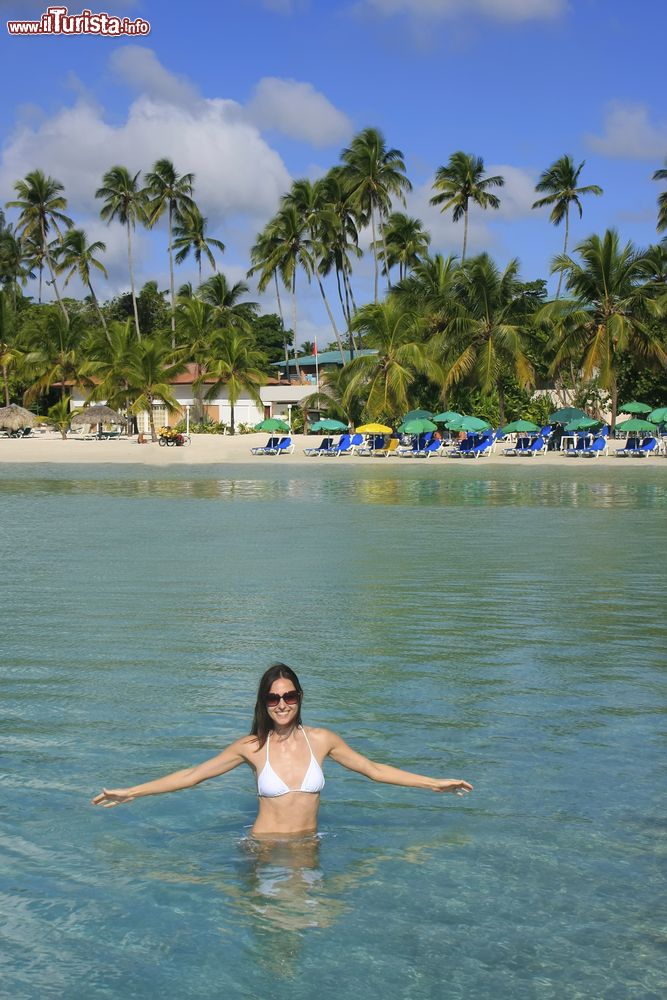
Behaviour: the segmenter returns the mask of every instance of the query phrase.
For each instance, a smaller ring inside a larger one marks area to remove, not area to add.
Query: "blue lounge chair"
[[[423,448],[415,452],[414,453],[414,457],[424,457],[428,458],[438,454],[442,448],[442,441],[439,439],[431,439]]]
[[[640,439],[635,437],[628,437],[624,447],[616,451],[617,457],[627,457],[633,454],[639,447],[641,443]]]
[[[478,458],[487,455],[491,452],[494,442],[494,436],[485,436],[480,439],[470,448],[462,453],[462,458]]]
[[[657,450],[658,446],[657,438],[653,437],[649,437],[644,439],[638,447],[631,452],[631,457],[635,457],[646,458],[651,453]]]
[[[380,434],[376,435],[371,435],[361,446],[356,449],[356,454],[362,456],[369,456],[378,451],[385,450],[385,436]]]
[[[546,442],[539,434],[527,447],[517,448],[515,454],[518,456],[533,457],[540,454],[544,454],[546,450]]]
[[[330,448],[325,451],[322,451],[321,455],[337,457],[341,454],[350,454],[351,436],[349,433],[342,434],[337,443],[334,443]]]
[[[333,438],[327,437],[322,439],[320,445],[316,447],[311,447],[304,449],[304,454],[309,457],[318,456],[323,452],[328,450],[333,445]]]
[[[564,453],[566,457],[587,457],[596,458],[606,453],[607,441],[605,437],[600,436],[596,436],[592,442],[587,447],[575,449],[569,449]]]
[[[294,450],[294,446],[291,437],[283,437],[278,441],[277,445],[273,448],[266,450],[265,454],[270,455],[292,454]]]
[[[262,455],[276,448],[280,439],[278,436],[269,438],[265,446],[257,446],[250,449],[252,455]]]

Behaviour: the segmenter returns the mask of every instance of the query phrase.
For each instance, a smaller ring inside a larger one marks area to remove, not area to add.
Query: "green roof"
[[[317,356],[313,354],[297,358],[299,365],[310,366],[321,365],[341,364],[341,352],[338,350],[319,352]],[[373,355],[377,353],[375,350],[364,349],[353,352],[355,357],[363,355]],[[343,354],[346,364],[350,359],[350,352],[344,349]],[[285,364],[284,360],[279,362],[274,363],[272,367],[280,367],[284,368]],[[295,362],[293,358],[289,358],[289,364],[290,368],[295,367]]]

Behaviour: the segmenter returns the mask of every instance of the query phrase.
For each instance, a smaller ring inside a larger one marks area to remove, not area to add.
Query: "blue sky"
[[[233,3],[106,2],[88,8],[150,21],[151,33],[139,39],[75,37],[10,38],[3,27],[0,46],[4,99],[0,104],[0,200],[12,199],[14,181],[38,166],[65,183],[72,217],[94,238],[106,241],[109,281],[98,283],[102,299],[127,288],[124,233],[101,223],[93,193],[107,167],[120,162],[133,170],[148,169],[159,156],[170,156],[180,171],[196,173],[195,195],[214,234],[228,245],[219,266],[235,281],[246,275],[249,247],[294,177],[316,177],[333,165],[355,131],[369,125],[381,128],[389,145],[402,149],[413,187],[407,210],[422,219],[433,234],[432,249],[445,253],[461,252],[462,228],[428,204],[434,172],[458,148],[482,156],[488,172],[505,175],[501,209],[471,215],[470,252],[489,251],[501,266],[516,255],[525,279],[548,276],[550,258],[562,248],[563,230],[550,225],[547,212],[530,210],[539,173],[564,152],[586,162],[580,181],[602,185],[604,196],[585,198],[583,220],[573,219],[571,246],[579,239],[612,226],[641,246],[655,240],[656,200],[661,188],[650,176],[667,159],[667,121],[663,72],[667,9],[661,0],[514,0],[237,0]],[[153,278],[168,287],[165,231],[137,232],[138,282]],[[315,289],[304,288],[300,301],[299,339],[332,339]],[[47,4],[0,0],[1,19],[39,16]],[[371,261],[366,254],[356,277],[359,301],[370,293]],[[193,266],[178,268],[177,281],[196,279]],[[268,295],[261,303],[268,312],[276,307]]]

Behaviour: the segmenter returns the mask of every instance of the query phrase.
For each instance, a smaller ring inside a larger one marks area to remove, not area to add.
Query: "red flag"
[[[313,353],[316,358],[318,354],[317,343],[316,338],[314,341],[314,349]]]

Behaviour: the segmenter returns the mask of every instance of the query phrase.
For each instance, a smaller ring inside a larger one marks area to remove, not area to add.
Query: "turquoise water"
[[[2,762],[0,816],[0,994],[20,998],[334,998],[343,997],[469,1000],[541,998],[656,998],[664,995],[665,722],[665,525],[667,473],[662,467],[602,470],[532,469],[445,469],[230,467],[164,470],[3,466],[0,475]],[[476,788],[465,800],[371,783],[328,762],[318,839],[259,851],[246,838],[256,808],[251,774],[243,768],[194,790],[105,811],[87,805],[98,789],[145,780],[205,758],[248,729],[258,676],[276,658],[295,666],[306,691],[305,722],[333,727],[364,754],[424,773],[468,778]]]

